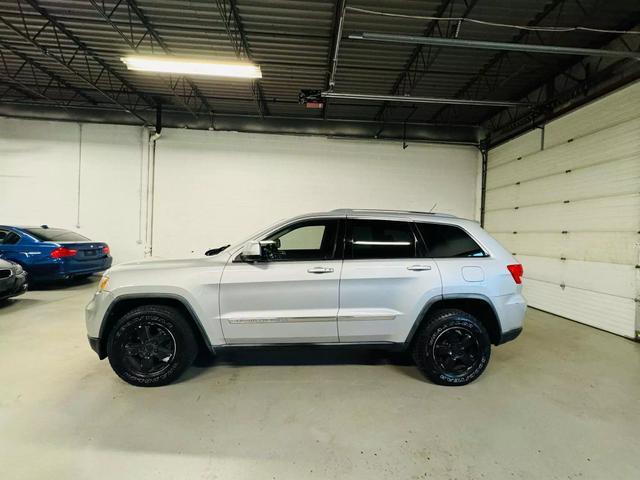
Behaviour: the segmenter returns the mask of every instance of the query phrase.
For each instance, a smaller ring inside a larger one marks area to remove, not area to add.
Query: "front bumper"
[[[28,287],[27,282],[27,273],[23,271],[18,274],[5,279],[0,280],[0,300],[2,300],[20,295],[26,292]]]
[[[85,309],[85,319],[88,339],[92,349],[97,353],[100,359],[106,358],[106,353],[102,347],[101,337],[102,324],[107,312],[109,306],[113,299],[113,295],[107,291],[100,291],[95,293],[91,300],[87,305]]]
[[[88,336],[87,336],[90,346],[97,354],[100,359],[104,359],[106,357],[106,353],[102,347],[102,344],[99,338],[95,338]]]

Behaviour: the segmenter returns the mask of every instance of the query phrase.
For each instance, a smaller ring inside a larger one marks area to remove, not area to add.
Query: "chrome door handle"
[[[407,267],[408,270],[417,271],[426,271],[431,270],[431,266],[427,265],[413,265]]]
[[[312,267],[307,270],[308,273],[321,274],[327,273],[331,273],[335,270],[333,268],[325,267]]]

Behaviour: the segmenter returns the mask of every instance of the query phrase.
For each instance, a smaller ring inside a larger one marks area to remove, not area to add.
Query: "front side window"
[[[449,225],[430,223],[416,223],[418,229],[426,245],[428,253],[428,257],[435,258],[485,257],[488,256],[478,244],[460,227]]]
[[[324,220],[308,220],[290,225],[270,235],[264,240],[271,243],[266,246],[269,260],[281,261],[325,260],[334,258],[338,223],[338,219],[326,219]]]
[[[349,222],[348,244],[350,252],[347,253],[346,258],[361,259],[376,259],[409,258],[415,257],[416,246],[414,233],[409,222],[401,221],[369,220],[354,219]]]

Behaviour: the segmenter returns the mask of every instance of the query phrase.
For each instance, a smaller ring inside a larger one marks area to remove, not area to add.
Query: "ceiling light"
[[[236,61],[238,62],[222,62],[204,61],[192,59],[157,55],[159,56],[129,56],[121,58],[129,70],[163,73],[171,73],[185,75],[197,75],[256,79],[262,78],[261,70],[259,66],[248,62]]]

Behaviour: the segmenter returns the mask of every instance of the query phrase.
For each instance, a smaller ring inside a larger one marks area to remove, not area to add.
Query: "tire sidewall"
[[[186,336],[183,323],[162,311],[150,311],[148,312],[133,312],[124,316],[112,330],[108,343],[109,361],[114,371],[125,381],[136,386],[161,386],[172,382],[190,366],[193,360],[189,340]],[[167,369],[158,374],[151,376],[141,376],[129,371],[123,359],[123,341],[128,330],[145,321],[152,321],[169,330],[174,337],[176,352]]]

